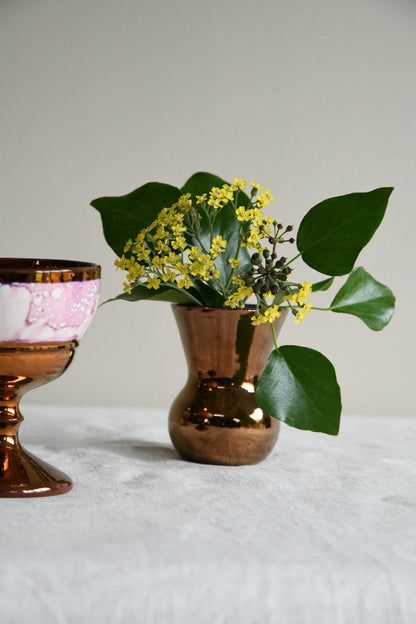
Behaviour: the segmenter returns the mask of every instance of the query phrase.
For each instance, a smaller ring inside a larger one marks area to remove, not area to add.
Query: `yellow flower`
[[[196,204],[200,204],[206,202],[207,198],[207,194],[205,193],[201,195],[196,195]]]
[[[129,239],[126,243],[124,249],[124,253],[126,253],[131,249],[132,245],[133,244],[131,239]]]
[[[177,284],[179,288],[183,288],[188,289],[193,285],[192,280],[187,276],[184,277],[179,279],[178,278]]]
[[[253,181],[250,185],[253,189],[258,190],[262,190],[264,187],[261,185]]]
[[[272,323],[276,319],[280,317],[281,313],[279,310],[279,305],[276,304],[268,308],[267,308],[263,314],[258,314],[252,317],[252,325],[256,326],[267,322]]]
[[[248,247],[252,247],[255,248],[259,246],[259,244],[263,237],[263,233],[258,229],[257,228],[253,228],[250,232],[250,234],[246,242]]]
[[[188,256],[189,260],[193,260],[191,261],[197,260],[201,257],[202,253],[201,249],[199,247],[193,246],[192,246],[189,251]]]
[[[188,275],[189,269],[190,264],[186,264],[179,260],[175,263],[175,267],[181,276],[185,276]]]
[[[249,221],[251,217],[248,215],[249,211],[247,210],[242,206],[241,206],[236,209],[236,215],[238,220],[242,222],[245,221]]]
[[[136,250],[136,255],[138,260],[144,261],[147,262],[150,256],[150,251],[146,246],[145,248],[144,246],[139,249]]]
[[[176,205],[181,210],[185,212],[188,212],[192,206],[191,195],[192,194],[189,193],[182,195],[179,199]]]
[[[238,179],[237,176],[234,180],[233,184],[230,185],[230,189],[233,191],[235,191],[244,190],[244,189],[247,185],[247,181],[243,179]]]
[[[312,303],[309,301],[297,312],[295,320],[295,323],[298,324],[303,320],[307,313],[309,313],[312,307]]]
[[[212,241],[210,252],[214,258],[215,257],[216,257],[225,250],[227,245],[227,241],[223,239],[221,235],[217,235]]]
[[[152,258],[151,265],[152,268],[161,269],[163,266],[163,261],[161,257],[160,256],[156,256]]]
[[[245,284],[244,280],[240,277],[236,275],[233,275],[232,280],[232,284],[240,286],[244,286]]]
[[[158,253],[162,254],[169,253],[170,249],[166,242],[162,240],[158,240],[156,243],[155,248]],[[164,260],[166,256],[163,256],[163,260]]]
[[[308,282],[302,282],[301,285],[302,286],[300,290],[299,291],[297,298],[297,303],[302,306],[304,305],[307,297],[312,291],[312,284]]]
[[[145,232],[143,229],[142,231],[138,233],[135,239],[135,245],[138,246],[142,245],[145,239]]]
[[[257,206],[264,207],[265,207],[271,202],[269,201],[274,201],[274,197],[271,194],[270,190],[266,189],[263,193],[257,196],[257,200],[256,202]]]
[[[233,258],[229,258],[229,260],[228,260],[232,268],[234,269],[238,268],[241,264],[241,262],[237,259]]]
[[[162,274],[162,280],[165,282],[172,282],[172,284],[175,280],[176,275],[174,271],[172,269],[168,268],[166,268]]]
[[[150,289],[159,289],[161,281],[158,277],[154,276],[153,276],[149,278],[147,282],[147,288]]]
[[[207,202],[214,210],[216,210],[224,206],[229,201],[233,199],[233,193],[228,185],[224,184],[222,188],[214,187],[210,190],[209,194],[209,198]]]
[[[294,294],[286,295],[283,299],[283,301],[289,301],[292,303],[296,304],[298,300],[298,293],[292,293]]]
[[[184,249],[186,246],[186,239],[182,236],[177,236],[175,240],[173,241],[172,241],[171,245],[173,249]]]
[[[165,266],[170,265],[171,265],[175,266],[177,262],[181,260],[181,257],[178,255],[173,251],[169,251],[168,255],[163,256],[163,262]]]
[[[120,258],[116,258],[114,262],[114,264],[117,268],[118,269],[124,270],[125,269],[125,265],[126,259],[123,254]]]
[[[180,235],[181,233],[186,231],[186,227],[181,224],[183,223],[179,223],[172,225],[171,229],[173,234],[176,236]]]
[[[163,239],[164,239],[167,237],[167,233],[164,226],[161,225],[157,227],[156,231],[153,235],[154,240]]]
[[[246,300],[253,294],[253,289],[245,284],[243,280],[241,280],[242,283],[236,291],[230,295],[228,299],[225,303],[225,305],[233,309],[240,308],[244,308]]]

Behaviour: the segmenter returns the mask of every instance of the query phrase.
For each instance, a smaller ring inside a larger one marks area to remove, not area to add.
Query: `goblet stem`
[[[18,435],[19,426],[23,420],[19,407],[19,401],[24,392],[58,377],[68,366],[72,359],[77,342],[73,341],[65,343],[26,345],[9,344],[3,343],[0,347],[0,497],[25,497],[46,496],[64,493],[71,489],[72,485],[71,479],[67,475],[25,450],[20,443]]]

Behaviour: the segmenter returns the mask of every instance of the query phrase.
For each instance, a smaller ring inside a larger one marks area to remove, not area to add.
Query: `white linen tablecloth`
[[[26,405],[23,410],[26,418],[21,428],[22,443],[35,454],[70,474],[74,482],[73,490],[65,495],[35,499],[1,499],[0,624],[206,624],[414,624],[416,620],[416,419],[395,417],[344,417],[339,438],[282,427],[280,438],[271,456],[260,465],[239,467],[207,466],[181,461],[171,446],[166,427],[167,411],[141,408],[42,407]]]

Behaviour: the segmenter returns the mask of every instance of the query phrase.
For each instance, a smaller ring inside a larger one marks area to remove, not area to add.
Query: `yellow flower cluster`
[[[312,307],[312,303],[310,301],[306,301],[306,299],[312,291],[312,284],[305,281],[301,283],[301,287],[298,292],[292,294],[284,297],[284,301],[285,300],[300,307],[296,314],[295,323],[299,324],[305,317],[307,313],[309,313]]]
[[[272,217],[266,216],[266,218],[260,210],[257,215],[253,221],[249,236],[247,238],[245,245],[248,247],[257,249],[260,253],[263,249],[261,242],[265,237],[272,234],[274,221]]]
[[[288,300],[292,303],[302,306],[304,305],[307,297],[312,291],[312,284],[305,281],[301,283],[301,287],[298,292],[292,294],[285,297],[284,296],[284,300]]]
[[[212,209],[217,210],[221,208],[230,201],[232,201],[234,197],[233,193],[230,186],[225,183],[221,188],[217,187],[213,187],[210,191],[207,203]]]
[[[274,303],[276,294],[282,287],[281,282],[291,288],[286,281],[289,273],[282,264],[277,264],[276,244],[286,242],[278,232],[283,228],[271,217],[265,216],[262,209],[274,200],[270,190],[253,181],[249,186],[245,179],[235,178],[233,183],[213,188],[192,200],[191,193],[184,194],[172,206],[162,209],[153,223],[139,232],[134,240],[127,241],[121,258],[114,261],[117,267],[127,272],[124,290],[130,292],[135,285],[145,286],[149,289],[157,290],[164,286],[189,290],[200,280],[206,283],[214,279],[216,289],[223,294],[224,305],[233,309],[244,308],[248,299],[254,294],[257,300],[257,311],[252,318],[252,325],[271,323],[281,315],[282,303],[287,302],[282,308],[291,307],[296,314],[296,323],[300,323],[313,306],[307,299],[313,288],[308,281],[292,287],[296,292],[288,294],[279,305]],[[226,264],[216,261],[227,249],[227,240],[218,234],[214,236],[216,213],[229,203],[233,206],[239,239],[235,255],[226,254]],[[255,250],[249,268],[241,274],[240,247],[245,247]],[[251,188],[247,205],[238,206],[238,196],[247,186]],[[206,222],[202,222],[206,230],[201,230],[201,218],[208,219],[209,231]],[[204,245],[208,231],[211,235],[209,244]],[[270,306],[266,300],[271,298]]]
[[[265,189],[263,193],[259,194],[256,199],[257,206],[261,207],[265,207],[272,201],[274,201],[274,197],[272,196],[270,191],[269,189]]]
[[[188,254],[188,259],[190,263],[181,265],[184,267],[188,267],[189,272],[193,277],[200,278],[207,281],[213,277],[219,278],[220,274],[216,268],[214,258],[218,255],[203,253],[201,249],[195,246],[192,246]],[[220,246],[220,242],[217,241],[217,245]],[[226,241],[224,241],[226,245]]]
[[[246,300],[254,293],[252,287],[246,285],[244,280],[240,277],[235,275],[232,278],[232,283],[236,289],[229,295],[227,300],[225,301],[225,305],[233,309],[244,308]]]
[[[186,220],[192,208],[191,194],[185,194],[180,197],[178,201],[170,207],[162,209],[153,223],[139,232],[134,241],[128,240],[124,248],[124,254],[114,262],[118,268],[127,271],[126,281],[123,285],[124,290],[130,292],[132,287],[137,284],[145,285],[150,289],[159,289],[162,283],[174,285],[180,288],[188,289],[192,287],[195,278],[207,281],[213,278],[218,279],[221,275],[215,264],[215,259],[227,248],[227,241],[220,235],[214,236],[209,251],[203,251],[200,247],[194,246],[189,247],[186,236],[187,230]],[[212,194],[220,202],[228,201],[230,191],[224,188]],[[206,202],[206,194],[198,197],[199,202]]]
[[[309,301],[297,312],[295,320],[295,323],[298,324],[303,320],[307,313],[309,313],[312,307],[312,303]]]
[[[257,198],[257,204],[248,208],[241,206],[236,209],[237,220],[241,222],[250,223],[251,226],[247,237],[243,244],[245,246],[256,249],[261,252],[262,248],[261,241],[267,236],[272,235],[275,221],[271,216],[265,216],[263,212],[257,206],[267,205],[266,203],[260,204],[259,203]]]
[[[217,235],[212,241],[212,243],[210,249],[210,253],[214,259],[215,258],[217,257],[226,249],[227,243],[227,241],[223,239],[221,235]]]
[[[264,311],[264,313],[260,313],[252,317],[252,325],[256,326],[267,322],[272,323],[276,319],[280,317],[281,313],[277,304],[271,306]]]

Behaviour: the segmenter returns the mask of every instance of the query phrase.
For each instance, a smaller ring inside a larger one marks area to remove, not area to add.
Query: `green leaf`
[[[222,307],[224,304],[224,296],[212,285],[204,282],[200,280],[194,280],[195,290],[198,292],[197,296],[201,301],[204,306],[211,307]]]
[[[209,192],[212,187],[221,187],[225,184],[230,184],[215,174],[213,174],[206,172],[197,172],[190,177],[181,189],[181,194],[190,193],[193,198],[197,195],[201,195]],[[249,198],[245,193],[240,191],[239,196],[238,194],[239,205],[249,206]]]
[[[337,293],[331,304],[330,309],[335,312],[351,314],[358,317],[372,330],[378,331],[384,328],[390,321],[394,312],[395,298],[391,290],[386,286],[378,282],[360,266],[354,270],[349,276],[346,282]]]
[[[257,386],[256,397],[259,406],[267,413],[291,426],[301,429],[321,432],[333,435],[338,435],[341,410],[340,390],[338,385],[334,368],[327,358],[317,351],[304,347],[287,345],[273,350],[269,357],[264,371]]]
[[[305,216],[300,225],[297,238],[297,247],[304,261],[310,266],[320,272],[329,275],[343,275],[349,273],[353,268],[358,255],[363,248],[370,240],[383,219],[389,198],[393,188],[389,187],[376,189],[366,193],[355,193],[325,200],[312,208]]]
[[[332,285],[334,281],[334,277],[332,277],[316,283],[312,285],[312,292],[323,291],[325,291],[329,289]]]
[[[138,285],[133,287],[130,293],[126,292],[121,294],[114,298],[108,300],[104,303],[111,301],[121,300],[133,302],[141,300],[163,301],[167,302],[192,305],[202,305],[201,301],[199,300],[197,291],[190,289],[187,291],[182,291],[166,286],[160,286],[158,290],[152,289],[148,289],[147,286],[142,285]]]
[[[170,206],[177,201],[180,195],[179,189],[171,185],[155,182],[151,182],[140,187],[127,195],[116,197],[104,197],[93,200],[90,204],[99,211],[101,216],[105,239],[109,245],[118,256],[122,255],[127,240],[135,238],[139,231],[148,226],[153,222],[162,208]]]

